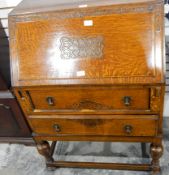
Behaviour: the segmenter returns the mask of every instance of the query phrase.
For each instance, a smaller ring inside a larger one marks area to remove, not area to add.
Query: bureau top
[[[40,0],[36,1],[30,0],[25,0],[10,14],[9,19],[10,43],[12,82],[12,86],[26,86],[76,84],[149,84],[164,83],[164,60],[163,56],[164,30],[163,26],[164,12],[164,6],[163,1],[155,0],[118,0],[88,0],[84,1],[80,0],[64,0],[60,1],[50,0]]]
[[[34,13],[48,11],[59,10],[79,8],[88,7],[103,6],[121,4],[137,3],[146,2],[151,2],[154,0],[24,0],[9,14],[12,15],[17,15],[21,14]],[[161,2],[164,0],[159,0],[157,1]]]

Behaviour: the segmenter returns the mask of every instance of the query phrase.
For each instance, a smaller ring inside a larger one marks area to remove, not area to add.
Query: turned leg
[[[160,171],[160,160],[159,162],[161,155],[162,157],[163,151],[162,143],[161,145],[151,144],[150,148],[150,152],[152,159],[151,165],[152,167],[152,171],[155,173],[159,173]]]
[[[42,142],[38,142],[37,145],[37,149],[40,154],[45,157],[47,163],[52,162],[54,161],[51,154],[50,147],[49,143],[46,141],[40,141]]]

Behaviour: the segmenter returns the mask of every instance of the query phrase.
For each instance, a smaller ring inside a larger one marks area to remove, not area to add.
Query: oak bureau
[[[37,144],[38,151],[46,158],[47,167],[73,167],[141,170],[157,172],[160,171],[159,160],[163,152],[162,141],[163,102],[165,86],[165,77],[163,51],[164,43],[163,12],[163,0],[88,0],[84,1],[80,0],[40,0],[36,1],[32,0],[24,0],[9,14],[12,83],[15,94],[27,118],[27,120],[33,132],[33,137]],[[93,141],[132,142],[151,143],[150,150],[152,160],[150,164],[99,163],[89,162],[69,162],[55,161],[52,156],[56,141]],[[52,146],[47,141],[53,141]]]

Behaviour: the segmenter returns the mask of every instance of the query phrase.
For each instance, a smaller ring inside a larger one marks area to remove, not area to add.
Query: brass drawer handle
[[[131,104],[131,97],[129,96],[124,96],[123,101],[125,106],[130,106]]]
[[[125,125],[124,128],[125,133],[127,134],[131,134],[133,130],[133,127],[130,125]]]
[[[47,97],[46,100],[49,106],[53,106],[54,105],[54,101],[53,97]]]
[[[61,131],[61,127],[57,124],[54,124],[53,127],[54,128],[56,132],[60,132]]]

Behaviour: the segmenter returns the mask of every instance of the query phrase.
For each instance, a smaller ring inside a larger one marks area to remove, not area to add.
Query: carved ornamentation
[[[158,112],[160,111],[160,103],[161,91],[161,87],[157,87],[155,88],[151,88],[151,92],[150,103],[150,107],[151,111]]]
[[[163,5],[163,3],[162,1],[158,1],[160,2],[154,3],[151,2],[150,4],[142,5],[135,7],[129,6],[119,7],[115,7],[111,6],[111,8],[108,8],[95,10],[95,8],[91,9],[87,11],[78,10],[72,11],[64,11],[64,13],[57,11],[53,13],[43,13],[29,14],[22,16],[23,15],[18,16],[15,16],[15,20],[16,22],[31,21],[45,20],[52,19],[60,19],[79,18],[83,18],[86,16],[97,16],[115,14],[138,13],[142,13],[151,12],[157,9],[158,9],[161,4]]]
[[[156,32],[160,32],[161,30],[161,26],[163,26],[161,23],[163,17],[162,16],[162,12],[159,10],[163,8],[163,4],[159,3],[160,4],[156,4],[156,7],[157,9],[154,16],[155,18],[155,26]]]
[[[64,59],[71,59],[88,58],[102,58],[103,54],[103,37],[99,36],[98,37],[94,37],[78,38],[66,37],[62,37],[60,41],[61,45],[60,44],[61,58]]]
[[[97,119],[99,120],[84,119],[86,120],[79,120],[79,122],[83,125],[84,125],[89,128],[98,127],[96,126],[101,125],[105,122],[102,120]]]
[[[85,99],[83,100],[78,103],[73,104],[72,106],[68,107],[69,108],[76,110],[88,109],[91,110],[111,110],[112,108],[113,107],[109,106],[95,102]]]

